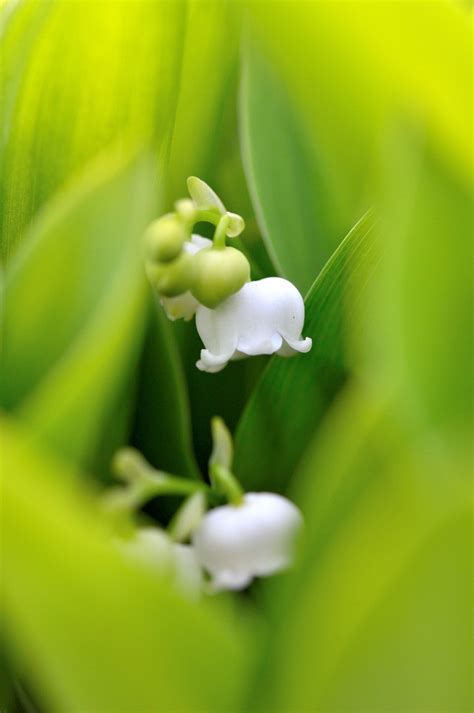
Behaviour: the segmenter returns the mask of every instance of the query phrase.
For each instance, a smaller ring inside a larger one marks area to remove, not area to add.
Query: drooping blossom
[[[278,353],[282,356],[290,356],[299,352],[304,353],[310,351],[312,344],[311,338],[302,338],[305,315],[304,301],[296,287],[290,282],[282,278],[271,277],[257,281],[249,282],[214,309],[199,305],[196,311],[196,327],[205,347],[201,352],[201,357],[197,364],[198,369],[212,373],[222,370],[229,361],[253,355]]]
[[[240,505],[227,505],[215,508],[206,514],[192,536],[192,543],[198,560],[211,576],[213,589],[217,591],[225,589],[238,590],[247,587],[254,577],[262,577],[274,574],[288,567],[292,561],[295,539],[302,526],[302,516],[297,507],[281,495],[263,492],[264,493],[247,493]]]

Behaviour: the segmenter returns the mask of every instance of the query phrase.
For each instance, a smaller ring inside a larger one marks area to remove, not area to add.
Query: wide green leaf
[[[329,180],[305,132],[305,127],[286,93],[285,88],[255,43],[249,39],[244,45],[242,83],[240,97],[240,130],[244,165],[255,211],[268,251],[279,274],[289,279],[303,292],[307,291],[318,273],[337,246],[337,241],[344,227],[341,221],[337,222],[331,214],[327,185]]]
[[[356,224],[317,278],[306,299],[306,320],[303,334],[313,339],[313,349],[307,354],[285,359],[274,357],[264,372],[240,420],[236,436],[235,468],[238,476],[248,488],[280,490],[286,486],[294,469],[315,429],[346,378],[351,365],[349,342],[351,317],[358,312],[357,307],[362,297],[362,291],[375,263],[373,244],[373,217],[368,213]]]
[[[94,163],[77,182],[52,202],[35,223],[24,247],[12,262],[7,272],[5,286],[5,318],[2,391],[2,406],[13,409],[68,456],[83,460],[98,446],[110,412],[131,377],[131,370],[138,354],[145,315],[145,283],[141,261],[140,235],[152,215],[154,200],[153,162],[147,158],[125,161],[106,156],[99,164]]]
[[[469,436],[473,415],[472,395],[467,387],[474,362],[472,335],[472,194],[453,172],[449,164],[441,159],[418,131],[404,127],[392,139],[387,148],[383,174],[380,180],[380,233],[376,239],[385,245],[385,252],[378,279],[367,296],[377,307],[369,348],[370,372],[372,378],[392,383],[406,419],[419,429],[432,428],[440,445],[450,440],[456,450]]]
[[[401,118],[420,120],[439,151],[461,177],[471,181],[471,110],[470,50],[472,42],[470,14],[461,6],[448,0],[428,3],[356,2],[342,5],[328,0],[313,2],[295,1],[271,3],[271,22],[267,3],[249,1],[251,22],[261,46],[268,54],[274,68],[280,72],[290,96],[296,100],[318,153],[330,177],[331,210],[339,210],[344,221],[353,220],[374,200],[374,173],[381,157],[380,150],[386,135]]]
[[[49,457],[36,449],[30,439],[8,423],[4,423],[2,433],[3,457],[3,554],[7,576],[3,582],[4,620],[8,636],[14,636],[15,652],[26,668],[30,682],[46,710],[101,713],[105,711],[182,712],[234,710],[234,703],[238,699],[247,662],[243,645],[249,643],[242,618],[238,629],[227,621],[223,611],[212,601],[189,601],[156,573],[125,556],[100,523],[98,512],[85,493],[70,485],[74,478]]]
[[[471,616],[469,585],[471,565],[469,534],[472,513],[469,493],[468,460],[463,453],[455,461],[434,456],[422,441],[412,441],[408,427],[398,421],[389,400],[353,388],[342,398],[308,451],[294,484],[293,494],[304,513],[306,524],[305,544],[298,568],[282,584],[271,587],[274,628],[264,654],[263,673],[253,693],[256,710],[263,711],[279,706],[284,710],[384,710],[392,706],[399,710],[469,710],[470,644],[467,623]]]
[[[25,228],[37,212],[69,177],[112,142],[127,152],[132,144],[140,148],[153,147],[163,156],[171,131],[177,96],[185,3],[92,1],[86,3],[55,0],[47,3],[7,3],[2,12],[7,14],[2,42],[3,83],[7,100],[3,108],[3,121],[5,136],[0,154],[0,202],[2,213],[2,257],[9,256],[23,237]]]

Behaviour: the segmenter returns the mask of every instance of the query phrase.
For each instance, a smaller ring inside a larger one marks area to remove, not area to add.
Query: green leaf
[[[145,315],[145,283],[141,258],[140,236],[152,214],[153,198],[153,164],[148,158],[125,162],[108,156],[100,164],[94,163],[79,180],[49,205],[32,228],[24,249],[19,252],[7,273],[5,291],[5,340],[3,366],[2,403],[26,420],[67,455],[83,462],[100,442],[101,433],[119,394],[125,389],[138,354]]]
[[[273,3],[270,22],[267,3],[249,2],[251,22],[259,43],[282,78],[292,98],[296,100],[318,153],[330,177],[331,210],[339,210],[344,221],[352,220],[374,201],[374,176],[385,137],[401,119],[417,119],[456,174],[471,182],[471,80],[470,76],[471,32],[471,16],[465,9],[448,0],[430,3],[362,2],[346,3],[292,1]]]
[[[2,12],[10,14],[2,41],[2,56],[5,60],[5,89],[7,100],[3,116],[6,135],[0,154],[1,167],[0,202],[2,213],[2,257],[9,256],[23,237],[25,229],[35,215],[68,178],[111,143],[128,153],[131,147],[153,148],[162,153],[170,136],[179,83],[178,78],[185,3],[135,2],[104,3],[99,0],[83,3],[54,0],[48,3],[18,3],[11,9],[4,7]]]
[[[29,3],[25,2],[13,3],[3,2],[0,8],[0,30],[2,53],[2,62],[0,66],[0,76],[2,83],[2,105],[0,110],[4,135],[6,136],[14,115],[16,99],[21,88],[21,79],[31,58],[31,53],[38,34],[43,31],[51,8],[51,4],[43,3]]]
[[[367,350],[369,357],[371,378],[391,384],[407,421],[420,430],[431,428],[439,445],[450,443],[457,450],[463,442],[469,441],[473,415],[473,405],[470,390],[466,387],[474,360],[472,335],[472,194],[453,172],[449,164],[439,158],[419,130],[405,126],[395,133],[386,149],[386,158],[380,184],[380,233],[376,239],[386,247],[379,277],[373,284],[368,297],[378,308]]]
[[[131,440],[153,465],[163,470],[191,477],[200,477],[193,453],[188,396],[181,358],[172,325],[166,317],[161,306],[154,302],[150,306],[150,322],[140,367],[140,375],[136,400],[135,415]]]
[[[241,4],[222,0],[187,0],[186,26],[183,41],[182,61],[177,108],[174,123],[169,162],[169,175],[166,188],[166,208],[170,209],[174,202],[185,194],[187,177],[195,175],[210,181],[209,167],[222,158],[217,141],[222,133],[222,113],[230,105],[229,82],[233,78],[237,68],[241,19]]]
[[[283,710],[386,710],[469,710],[471,648],[466,624],[471,615],[469,588],[471,561],[468,533],[472,514],[467,458],[462,454],[455,460],[439,458],[421,441],[412,441],[407,428],[397,421],[391,401],[354,388],[345,393],[312,444],[297,475],[293,494],[305,514],[306,530],[305,544],[298,568],[279,586],[276,581],[272,589],[272,632],[264,652],[263,669],[255,695],[255,710],[272,710],[277,704]]]
[[[15,695],[13,677],[5,657],[6,653],[4,644],[3,643],[4,633],[2,630],[2,654],[0,657],[0,702],[1,709],[8,713],[14,710],[15,704],[14,705]]]
[[[247,488],[279,490],[285,488],[297,463],[325,412],[344,382],[351,365],[348,341],[349,335],[348,325],[356,311],[363,287],[374,267],[373,236],[373,217],[369,213],[356,224],[317,278],[306,299],[306,320],[303,334],[313,339],[313,349],[307,354],[286,359],[274,357],[264,372],[240,420],[236,436],[235,473]]]
[[[276,274],[275,269],[267,253],[254,213],[242,164],[242,158],[238,138],[238,118],[236,108],[236,99],[238,91],[239,77],[234,76],[228,85],[224,105],[224,109],[219,118],[219,132],[213,142],[214,149],[213,156],[213,161],[209,175],[209,181],[217,188],[220,195],[225,196],[226,204],[239,214],[245,218],[245,229],[241,235],[235,239],[234,245],[243,251],[251,264],[252,279],[259,279]]]
[[[291,280],[302,292],[306,291],[337,245],[337,240],[345,226],[330,214],[327,184],[330,177],[323,175],[323,169],[304,130],[304,126],[285,92],[285,88],[254,42],[248,40],[244,45],[243,76],[240,97],[240,129],[243,161],[254,207],[269,254],[279,274]]]
[[[15,652],[28,668],[31,680],[45,710],[102,713],[106,711],[153,711],[177,710],[184,712],[234,710],[249,661],[244,646],[251,643],[247,636],[245,620],[240,616],[238,629],[231,624],[217,602],[210,600],[188,601],[156,573],[125,556],[102,525],[96,508],[91,506],[90,495],[70,486],[71,476],[54,461],[36,449],[29,439],[6,422],[2,431],[3,459],[3,552],[7,576],[3,585],[6,627]]]

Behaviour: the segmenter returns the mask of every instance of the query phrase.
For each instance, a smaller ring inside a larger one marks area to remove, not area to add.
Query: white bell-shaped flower
[[[301,335],[304,324],[304,300],[294,285],[280,277],[268,277],[264,279],[249,282],[214,309],[209,309],[200,304],[196,313],[196,328],[206,348],[201,350],[201,358],[196,364],[198,369],[212,373],[222,370],[229,361],[259,354],[272,354],[277,353],[281,356],[291,356],[298,352],[307,352],[311,349],[312,341],[310,337],[303,339]]]
[[[174,321],[178,319],[183,319],[187,321],[191,320],[200,304],[189,291],[184,292],[184,293],[174,297],[161,297],[161,303],[165,310],[167,316],[170,320]],[[212,245],[212,241],[196,234],[192,234],[191,240],[187,241],[183,244],[183,249],[190,254],[195,254],[201,250]]]
[[[192,541],[198,560],[211,576],[213,589],[217,591],[225,589],[236,590],[245,588],[256,577],[269,576],[288,567],[292,560],[295,539],[302,525],[302,516],[297,507],[279,494],[265,493],[247,493],[240,505],[227,505],[215,508],[207,513],[193,534]]]
[[[120,541],[120,548],[125,554],[160,575],[168,576],[182,593],[192,598],[197,597],[201,591],[203,578],[202,571],[194,550],[191,546],[173,542],[165,532],[155,527],[145,527],[138,530],[132,540]]]
[[[282,356],[290,356],[298,352],[308,352],[313,344],[311,338],[301,338],[305,315],[304,301],[296,287],[284,278],[271,277],[245,284],[238,292],[228,298],[214,309],[209,309],[202,305],[198,307],[196,314],[196,328],[206,348],[201,351],[201,357],[196,365],[200,370],[214,373],[223,369],[229,361],[253,355],[278,353]]]

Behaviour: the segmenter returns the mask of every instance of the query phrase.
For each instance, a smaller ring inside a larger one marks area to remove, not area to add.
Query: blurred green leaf
[[[456,172],[466,180],[471,180],[471,94],[470,59],[472,39],[470,15],[463,8],[449,0],[427,3],[372,2],[336,3],[326,0],[316,2],[295,1],[271,3],[271,21],[268,3],[248,2],[253,29],[276,70],[280,72],[291,96],[296,99],[326,171],[332,210],[338,210],[346,224],[373,203],[374,179],[373,171],[386,133],[403,117],[420,121],[439,150]]]
[[[239,4],[226,0],[187,0],[186,31],[184,37],[178,101],[173,131],[169,164],[170,170],[167,188],[167,204],[169,208],[176,200],[187,194],[186,177],[193,175],[209,180],[209,167],[219,156],[216,138],[221,132],[223,106],[228,103],[228,84],[236,69],[240,37],[241,11]]]
[[[227,621],[216,601],[193,602],[186,600],[150,570],[124,556],[99,523],[98,513],[81,491],[69,486],[68,474],[52,460],[35,449],[30,441],[9,424],[3,423],[3,463],[2,474],[4,554],[6,578],[3,584],[6,627],[15,638],[15,655],[28,665],[29,676],[46,709],[56,711],[148,711],[233,711],[240,694],[244,673],[251,660],[244,652],[244,644],[248,644],[245,622],[240,617],[238,629]]]
[[[8,713],[14,709],[14,690],[11,672],[5,659],[5,650],[4,633],[2,630],[2,636],[0,642],[1,646],[0,665],[0,703],[1,709]]]
[[[289,278],[302,292],[306,291],[337,245],[336,237],[341,235],[342,224],[336,232],[329,211],[330,202],[327,193],[327,182],[322,174],[322,168],[305,133],[304,128],[279,79],[254,42],[248,40],[244,45],[243,74],[240,98],[240,128],[244,166],[256,214],[271,258],[280,275]]]
[[[241,150],[238,126],[237,97],[240,78],[240,73],[235,72],[227,86],[226,95],[220,118],[220,131],[216,143],[209,175],[209,181],[216,189],[219,195],[224,196],[227,204],[234,211],[243,217],[245,221],[245,229],[239,237],[235,238],[232,244],[242,250],[246,255],[251,265],[252,279],[258,279],[276,274],[275,269],[267,253],[254,213],[242,164]]]
[[[236,436],[235,473],[247,488],[279,490],[285,488],[299,459],[328,407],[344,382],[351,365],[348,338],[348,327],[362,297],[361,291],[373,269],[375,262],[373,247],[373,217],[369,213],[356,224],[317,278],[306,298],[306,317],[304,335],[313,338],[313,348],[308,354],[285,359],[274,356],[263,374],[240,420]]]
[[[87,3],[54,0],[47,3],[11,3],[2,9],[8,15],[2,40],[2,59],[5,65],[3,76],[7,101],[4,108],[5,137],[0,154],[0,204],[2,212],[2,256],[7,257],[14,249],[32,218],[68,178],[112,141],[127,153],[131,146],[154,147],[163,157],[170,134],[177,96],[185,3],[150,2],[143,0],[124,2],[93,0]]]
[[[153,213],[154,172],[151,160],[144,158],[125,163],[110,157],[92,165],[80,179],[48,206],[34,225],[25,247],[11,264],[6,276],[2,400],[3,405],[16,411],[68,456],[84,461],[98,443],[116,396],[124,389],[138,354],[145,315],[145,286],[141,262],[140,235]]]
[[[385,251],[378,280],[373,282],[368,298],[379,308],[370,337],[368,371],[373,379],[392,383],[405,419],[419,429],[433,428],[438,443],[450,441],[456,450],[465,439],[469,440],[472,423],[472,394],[467,385],[474,361],[472,307],[473,301],[472,194],[451,170],[449,164],[439,158],[422,133],[411,127],[402,127],[388,142],[380,179],[380,220],[378,242],[384,243]]]
[[[0,109],[0,115],[2,119],[2,141],[6,144],[15,108],[15,100],[20,90],[21,80],[31,56],[33,46],[39,32],[43,31],[45,23],[51,8],[51,3],[11,2],[4,0],[0,5],[0,37],[2,52],[2,61],[0,65],[0,75],[2,90],[2,103]]]
[[[264,711],[279,707],[283,710],[395,710],[469,711],[471,646],[468,622],[471,618],[470,579],[472,565],[469,541],[472,518],[468,461],[462,453],[456,461],[440,459],[424,441],[412,442],[407,428],[395,419],[389,402],[352,389],[341,399],[309,450],[298,473],[293,493],[305,515],[306,529],[305,547],[298,567],[280,587],[276,582],[272,588],[273,631],[263,656],[263,671],[252,697],[257,701],[253,709]]]

